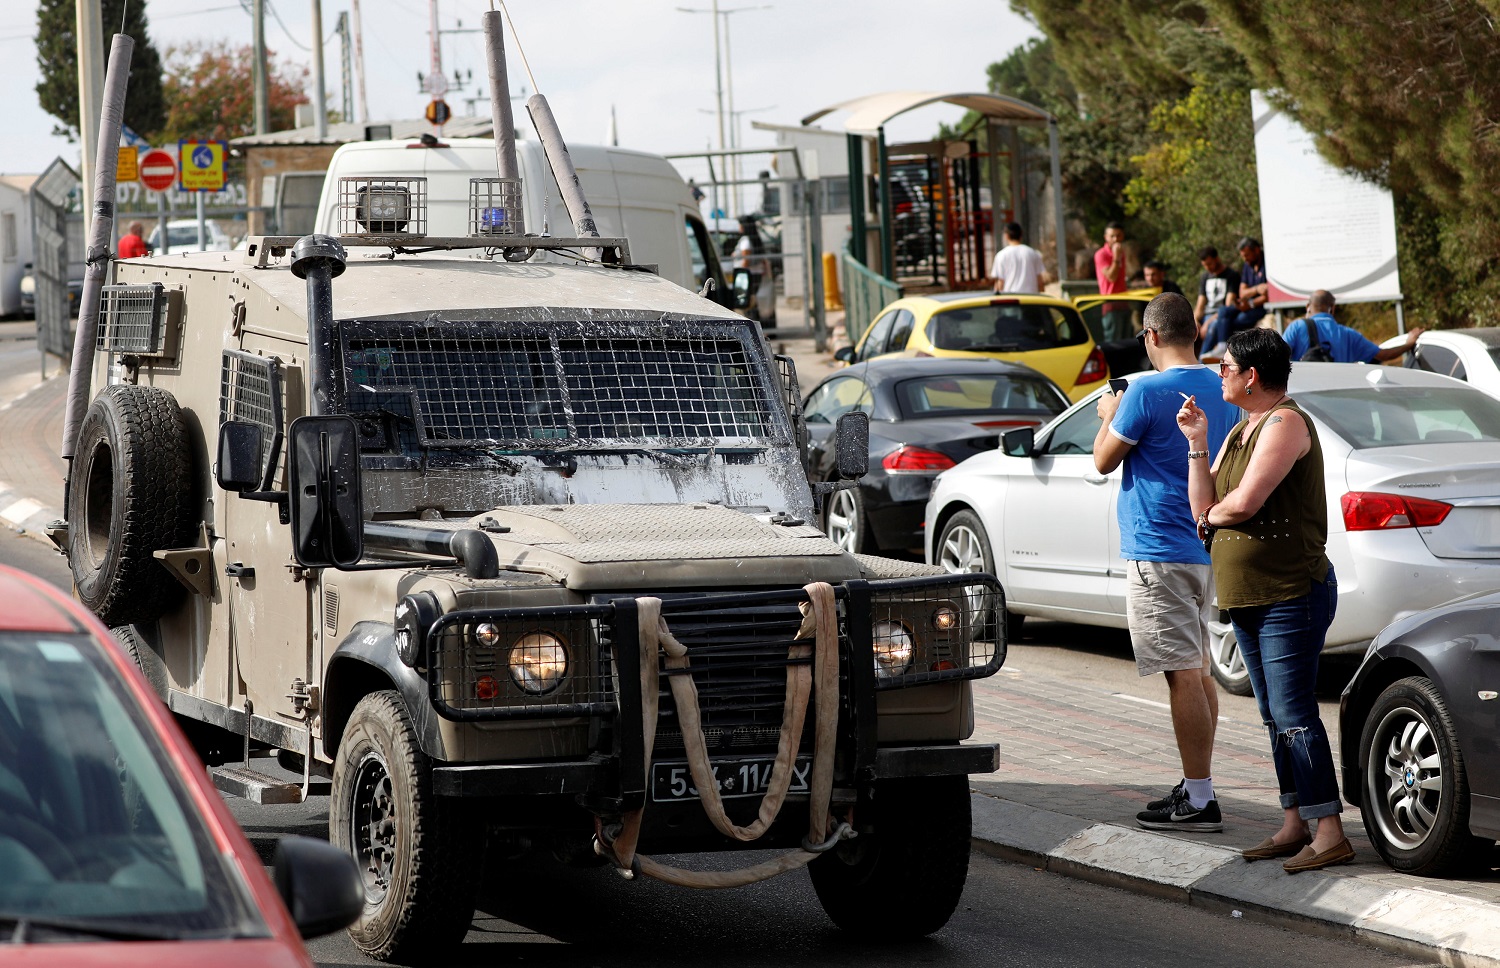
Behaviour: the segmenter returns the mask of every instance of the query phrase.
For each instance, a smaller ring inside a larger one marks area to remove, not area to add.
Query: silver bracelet
[[[1207,458],[1210,453],[1206,450],[1190,450],[1187,454],[1188,459],[1203,458]]]

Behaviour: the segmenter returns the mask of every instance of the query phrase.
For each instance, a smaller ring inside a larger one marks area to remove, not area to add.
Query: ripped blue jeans
[[[1342,806],[1329,740],[1320,716],[1315,693],[1318,667],[1326,632],[1333,619],[1337,603],[1337,581],[1331,564],[1324,583],[1313,581],[1308,595],[1271,605],[1228,609],[1262,719],[1268,728],[1283,808],[1297,808],[1303,820],[1340,814]]]

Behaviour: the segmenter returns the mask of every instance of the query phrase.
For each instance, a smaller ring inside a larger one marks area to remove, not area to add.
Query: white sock
[[[1196,809],[1201,809],[1214,799],[1213,784],[1212,777],[1201,779],[1192,779],[1184,778],[1183,783],[1190,804]]]

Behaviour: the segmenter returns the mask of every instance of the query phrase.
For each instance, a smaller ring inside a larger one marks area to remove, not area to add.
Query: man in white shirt
[[[1006,244],[995,257],[991,273],[995,292],[1038,293],[1042,291],[1045,270],[1040,254],[1022,241],[1023,229],[1017,222],[1007,224],[1005,231]]]

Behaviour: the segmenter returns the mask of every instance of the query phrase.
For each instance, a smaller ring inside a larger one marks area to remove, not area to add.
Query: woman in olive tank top
[[[1284,813],[1283,826],[1271,837],[1242,853],[1248,861],[1288,856],[1283,866],[1290,873],[1351,861],[1354,855],[1339,818],[1342,807],[1329,741],[1319,715],[1315,692],[1318,663],[1337,600],[1336,577],[1325,555],[1327,527],[1322,455],[1314,424],[1286,394],[1292,359],[1287,344],[1274,330],[1254,328],[1233,335],[1220,367],[1224,400],[1240,406],[1246,415],[1229,435],[1211,468],[1207,451],[1207,420],[1193,399],[1185,402],[1176,418],[1189,443],[1189,496],[1201,537],[1210,551],[1219,606],[1229,613],[1262,718],[1268,729]]]

